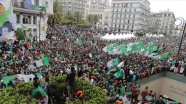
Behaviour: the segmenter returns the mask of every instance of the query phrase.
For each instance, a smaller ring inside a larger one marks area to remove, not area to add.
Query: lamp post
[[[185,34],[186,24],[185,20],[181,17],[177,18],[175,20],[175,25],[180,26],[184,27],[183,28],[183,32],[181,38],[180,44],[179,45],[178,54],[178,58],[179,60],[180,51],[182,44],[183,39]],[[177,19],[178,20],[182,21],[178,24],[176,24]]]

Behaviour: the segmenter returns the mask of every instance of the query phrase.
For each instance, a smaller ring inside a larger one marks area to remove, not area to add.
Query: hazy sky
[[[148,0],[151,4],[150,3],[151,11],[154,12],[159,12],[161,9],[161,11],[169,9],[170,11],[174,12],[176,18],[177,17],[184,17],[182,18],[186,19],[186,0]]]
[[[182,18],[186,19],[186,0],[148,0],[150,3],[151,11],[154,12],[159,12],[160,10],[163,11],[168,9],[173,12],[174,12],[176,18],[177,17],[184,17]],[[113,0],[109,0],[111,1]]]

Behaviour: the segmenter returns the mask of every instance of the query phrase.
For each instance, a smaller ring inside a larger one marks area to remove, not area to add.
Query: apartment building
[[[89,11],[89,15],[97,15],[99,18],[99,22],[95,25],[100,29],[105,30],[109,30],[110,28],[110,22],[111,10],[109,9],[90,9]]]
[[[83,17],[85,14],[85,5],[87,1],[88,0],[56,0],[61,4],[62,8],[62,9],[64,13],[69,12],[74,13],[75,12],[79,12]]]
[[[36,36],[38,40],[39,38],[39,32],[40,34],[40,39],[43,40],[46,38],[47,24],[48,16],[53,14],[53,0],[27,0],[27,2],[24,2],[24,0],[13,0],[13,9],[14,15],[16,19],[16,25],[19,26],[24,26],[29,29],[28,30],[24,30],[25,35],[28,37],[30,36],[28,35]],[[40,15],[41,13],[42,15],[42,16]]]
[[[148,0],[112,0],[111,4],[112,8],[111,13],[111,29],[114,30],[122,32],[142,32],[148,30],[148,20],[150,13],[150,2],[149,4]]]
[[[175,27],[174,28],[175,17],[174,13],[169,10],[165,10],[167,11],[161,11],[157,13],[151,13],[149,19],[149,31],[152,31],[158,33],[156,34],[163,33],[166,35],[171,35]]]
[[[103,9],[109,9],[110,7],[110,1],[108,0],[87,0],[85,8],[85,13],[84,17],[86,20],[87,15],[92,14],[88,12],[91,10],[95,11],[99,9],[99,10],[104,11]]]

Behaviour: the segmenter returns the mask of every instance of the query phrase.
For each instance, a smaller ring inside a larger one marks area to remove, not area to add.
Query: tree
[[[32,83],[21,83],[17,85],[16,88],[4,89],[3,90],[0,94],[0,104],[37,104],[35,100],[33,99],[31,99],[31,95],[34,88]],[[74,90],[76,91],[80,90],[84,92],[85,94],[84,101],[83,99],[84,104],[106,104],[106,95],[103,89],[94,85],[87,81],[80,78],[76,78],[76,86]],[[56,77],[50,77],[50,83],[52,92],[54,97],[53,98],[54,104],[82,104],[82,100],[81,102],[78,98],[74,99],[76,101],[71,101],[63,102],[63,94],[68,94],[66,93],[67,87],[67,85],[65,81],[66,77],[66,75],[62,76],[60,75]]]
[[[99,19],[98,15],[93,15],[92,20],[93,24],[96,25],[97,23],[98,21],[99,23]]]
[[[92,23],[92,19],[93,15],[91,14],[87,16],[86,19],[88,23]]]
[[[65,14],[65,19],[68,20],[73,20],[73,16],[71,12],[69,11],[68,10]]]
[[[81,16],[80,12],[74,12],[74,17],[73,15],[75,22],[80,22],[78,21],[82,20],[82,14]]]
[[[60,23],[62,18],[62,11],[61,13],[62,9],[62,6],[57,2],[59,1],[55,1],[53,5],[53,10],[54,14],[50,16],[49,15],[48,24],[51,24]]]

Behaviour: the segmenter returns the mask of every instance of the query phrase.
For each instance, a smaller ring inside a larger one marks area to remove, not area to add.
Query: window
[[[105,16],[105,19],[108,19],[108,16]]]
[[[170,14],[168,14],[168,17],[170,17]]]
[[[128,23],[130,23],[130,20],[128,20]]]
[[[166,17],[166,14],[164,14],[164,17]]]
[[[28,24],[31,24],[31,16],[28,16]]]
[[[134,25],[133,27],[133,24],[131,29],[133,29]]]
[[[123,25],[123,28],[125,28],[125,25]]]
[[[116,25],[115,23],[115,27],[116,29]]]
[[[18,23],[20,23],[20,15],[16,15],[17,24]]]
[[[37,20],[35,15],[33,18],[33,24],[36,24],[36,20]]]
[[[127,29],[129,29],[129,25],[128,24]]]
[[[135,14],[134,13],[133,18],[135,18]]]
[[[136,9],[134,9],[134,12],[136,12]]]

